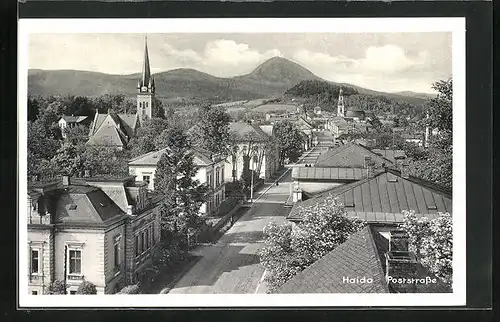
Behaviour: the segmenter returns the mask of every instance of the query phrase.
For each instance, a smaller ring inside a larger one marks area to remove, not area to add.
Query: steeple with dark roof
[[[148,118],[152,118],[152,110],[154,102],[155,84],[154,77],[151,73],[147,42],[147,36],[145,39],[144,51],[144,55],[141,78],[138,81],[137,90],[138,88],[137,103],[137,112],[139,116],[139,120],[142,121]]]

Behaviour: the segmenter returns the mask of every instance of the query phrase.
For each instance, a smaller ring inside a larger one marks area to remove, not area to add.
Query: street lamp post
[[[251,189],[250,194],[251,198],[250,198],[251,203],[253,203],[253,194],[254,178],[253,169],[250,169],[251,175]]]

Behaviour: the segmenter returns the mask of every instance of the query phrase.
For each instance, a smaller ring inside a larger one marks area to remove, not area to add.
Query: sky
[[[379,91],[389,92],[410,91],[426,93],[433,93],[431,86],[435,81],[452,77],[452,42],[451,33],[395,33],[296,33],[254,34],[250,33],[198,34],[189,33],[148,34],[147,39],[152,72],[156,73],[177,68],[191,68],[220,77],[229,77],[246,74],[268,59],[277,56],[286,58],[303,66],[318,76],[330,81],[347,83]],[[130,74],[140,72],[143,58],[145,34],[33,34],[29,36],[28,59],[29,68],[49,70],[69,69],[91,71],[113,74]]]

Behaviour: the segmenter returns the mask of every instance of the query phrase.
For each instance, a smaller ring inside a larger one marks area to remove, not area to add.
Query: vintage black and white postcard
[[[100,307],[439,306],[465,305],[465,187],[465,18],[412,18],[230,19],[20,19],[19,30],[19,307]]]

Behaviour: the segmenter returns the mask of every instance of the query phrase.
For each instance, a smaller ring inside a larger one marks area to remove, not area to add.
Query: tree
[[[28,105],[27,103],[28,109],[28,121],[35,121],[37,118],[39,113],[40,107],[40,103],[39,98],[29,96],[28,99]]]
[[[131,157],[127,151],[122,151],[116,148],[96,145],[86,145],[82,147],[82,167],[81,171],[88,169],[92,169],[93,175],[111,175],[120,176],[128,174],[128,161]]]
[[[188,242],[188,235],[202,227],[205,222],[204,218],[199,215],[200,207],[206,200],[207,186],[194,179],[198,170],[194,162],[194,157],[191,151],[191,143],[187,135],[179,129],[173,128],[162,133],[164,147],[166,151],[158,161],[154,184],[156,191],[162,194],[163,198],[162,225],[164,236],[170,239],[170,242],[185,244]]]
[[[65,141],[70,143],[74,145],[78,145],[83,144],[88,140],[89,134],[89,127],[87,126],[82,125],[78,125],[74,127],[65,127],[63,131],[63,133],[65,137]]]
[[[153,118],[145,121],[142,125],[137,131],[135,136],[132,140],[130,144],[130,148],[132,156],[135,157],[147,153],[154,151],[157,147],[155,145],[155,139],[165,130],[171,127],[172,123],[167,120],[159,118]]]
[[[66,175],[75,176],[79,174],[83,169],[83,162],[82,157],[77,146],[72,144],[66,141],[57,151],[55,156],[51,160],[58,172]]]
[[[361,221],[347,217],[343,206],[338,199],[330,196],[321,203],[312,206],[300,208],[299,211],[303,221],[295,225],[290,223],[278,225],[273,222],[264,228],[264,245],[259,254],[261,263],[267,272],[265,280],[271,292],[274,291],[295,275],[346,241],[349,236],[361,229],[363,225]]]
[[[55,154],[60,145],[59,141],[53,138],[41,120],[37,120],[33,122],[28,122],[28,128],[27,126],[28,134],[28,138],[27,142],[28,146],[28,150],[32,153],[34,158],[48,160],[52,158]]]
[[[198,123],[193,129],[193,141],[199,146],[209,151],[214,154],[218,154],[227,155],[229,151],[230,143],[229,127],[230,117],[222,108],[212,107],[205,105],[198,109]]]
[[[136,114],[136,105],[135,101],[129,98],[122,94],[106,94],[96,98],[92,101],[94,112],[94,114],[96,109],[101,113],[107,113],[109,108],[116,113],[125,114]]]
[[[165,119],[166,115],[165,114],[165,109],[161,100],[160,100],[156,97],[153,98],[152,119],[153,118],[158,118]]]
[[[84,280],[83,280],[81,284],[78,287],[76,294],[81,294],[86,295],[93,294],[97,294],[97,292],[96,285],[88,281]]]
[[[296,162],[300,156],[303,152],[303,148],[304,140],[302,136],[300,131],[297,126],[288,120],[286,120],[277,123],[275,127],[275,135],[277,143],[279,147],[279,163],[283,164],[285,159],[288,159],[292,162]]]
[[[452,98],[452,79],[439,81],[433,84],[433,88],[439,92],[437,96],[429,100],[425,107],[425,113],[429,116],[423,119],[423,125],[427,126],[431,129],[435,129],[439,132],[429,140],[428,159],[413,163],[411,171],[413,175],[439,184],[452,190],[453,165],[452,124],[453,117]]]
[[[453,231],[452,233],[453,221],[450,213],[440,214],[438,218],[431,220],[425,217],[418,219],[414,212],[403,211],[404,218],[400,228],[404,229],[409,234],[410,244],[410,250],[414,251],[419,261],[433,273],[451,286],[452,280]]]

